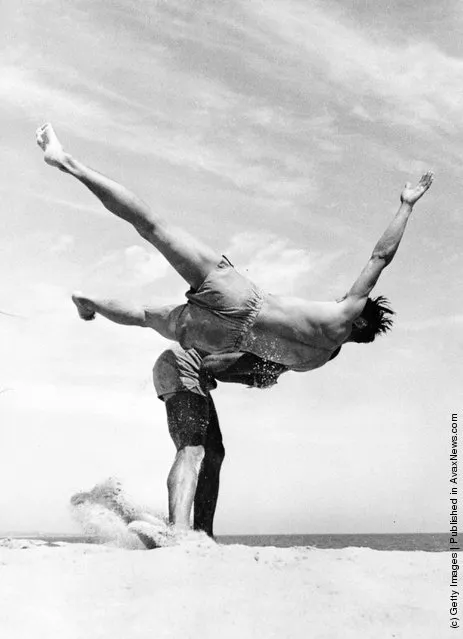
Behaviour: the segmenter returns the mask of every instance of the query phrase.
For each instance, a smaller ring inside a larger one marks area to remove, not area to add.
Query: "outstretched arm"
[[[94,320],[97,313],[116,323],[124,325],[145,326],[145,309],[132,305],[112,300],[99,300],[84,296],[80,293],[76,293],[72,295],[72,299],[77,308],[78,313],[81,318],[86,321]]]
[[[397,213],[375,246],[372,254],[368,262],[342,302],[345,312],[352,320],[360,315],[365,305],[368,296],[376,284],[382,271],[392,260],[398,248],[414,205],[430,187],[433,180],[433,172],[428,172],[421,177],[417,186],[413,188],[410,183],[406,184],[401,196],[401,204]]]

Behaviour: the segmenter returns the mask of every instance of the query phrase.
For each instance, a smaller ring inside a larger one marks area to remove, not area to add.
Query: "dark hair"
[[[373,341],[377,335],[383,334],[390,330],[393,324],[393,320],[389,316],[396,314],[390,307],[389,300],[383,296],[379,296],[374,299],[369,297],[359,318],[366,320],[367,324],[365,327],[357,329],[355,333],[355,341],[363,343],[368,343]]]

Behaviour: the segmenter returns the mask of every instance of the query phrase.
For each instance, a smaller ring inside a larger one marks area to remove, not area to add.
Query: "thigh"
[[[208,398],[191,392],[186,391],[170,396],[165,403],[169,432],[172,439],[177,449],[180,450],[187,446],[202,446],[206,447],[209,421],[209,403]]]
[[[159,250],[172,266],[187,282],[192,289],[197,289],[221,260],[221,254],[187,232],[164,222],[154,225],[154,229],[143,237]]]

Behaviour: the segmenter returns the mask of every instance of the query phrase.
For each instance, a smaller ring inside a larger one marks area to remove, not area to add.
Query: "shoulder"
[[[337,311],[344,321],[351,324],[359,317],[364,309],[369,295],[359,295],[349,292],[343,296],[343,297],[336,301],[338,307]]]
[[[349,304],[344,297],[341,301],[329,302],[323,303],[323,310],[319,316],[321,330],[331,343],[332,342],[337,345],[342,344],[343,342],[350,333],[352,329],[352,322],[356,319],[352,315]]]
[[[353,295],[349,292],[341,298],[334,302],[335,306],[333,310],[334,320],[327,328],[329,335],[340,344],[351,334],[353,325],[360,317],[368,300],[368,296]]]

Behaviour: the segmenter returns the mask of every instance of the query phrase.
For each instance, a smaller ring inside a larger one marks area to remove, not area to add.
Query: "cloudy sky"
[[[37,126],[49,120],[72,155],[132,188],[162,214],[220,249],[267,290],[323,300],[335,299],[350,287],[397,207],[402,184],[432,167],[436,183],[416,208],[397,256],[376,290],[389,297],[397,312],[396,329],[372,345],[346,345],[341,357],[317,372],[286,375],[271,392],[226,385],[214,392],[227,448],[216,533],[316,533],[445,531],[447,527],[450,415],[460,408],[463,311],[461,307],[463,108],[462,7],[456,0],[419,6],[409,1],[215,0],[76,0],[62,4],[49,0],[4,0],[0,24],[3,45],[0,66],[2,232],[0,238],[0,308],[14,316],[0,315],[0,485],[1,530],[74,531],[67,505],[70,494],[115,474],[133,495],[165,511],[165,480],[174,454],[162,408],[152,389],[150,369],[167,342],[149,330],[114,326],[101,318],[89,325],[78,320],[69,296],[74,289],[140,300],[181,301],[186,285],[130,227],[111,217],[80,184],[44,164],[33,134]]]

